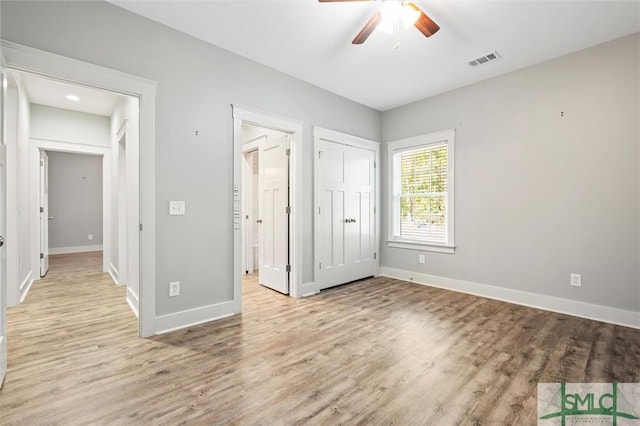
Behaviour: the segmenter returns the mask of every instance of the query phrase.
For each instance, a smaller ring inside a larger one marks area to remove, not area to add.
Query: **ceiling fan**
[[[382,5],[381,9],[374,14],[352,41],[352,44],[360,44],[364,43],[374,30],[380,26],[380,29],[386,32],[392,33],[395,24],[401,20],[403,21],[406,27],[413,25],[426,37],[430,37],[441,28],[414,3],[401,0],[319,0],[319,2],[339,2],[362,1],[380,1]]]

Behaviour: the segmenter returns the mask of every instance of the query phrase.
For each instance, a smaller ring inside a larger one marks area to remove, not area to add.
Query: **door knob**
[[[0,247],[2,247],[4,245],[5,241],[4,237],[0,236]]]
[[[260,224],[262,223],[262,219],[260,219],[256,220],[257,223]]]
[[[54,218],[51,216],[50,215],[47,219],[50,221],[52,221]]]

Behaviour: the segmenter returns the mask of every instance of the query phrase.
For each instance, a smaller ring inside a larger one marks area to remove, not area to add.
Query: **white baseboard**
[[[19,290],[20,297],[19,298],[19,304],[23,303],[34,281],[32,277],[32,272],[34,271],[30,271],[20,285]]]
[[[60,254],[75,253],[86,252],[99,251],[103,250],[103,245],[87,245],[85,246],[77,246],[65,247],[49,248],[49,254]]]
[[[174,313],[156,317],[154,323],[156,334],[161,334],[220,319],[240,313],[240,307],[236,301],[229,301]]]
[[[386,267],[380,267],[380,275],[387,277],[439,288],[470,294],[516,304],[564,314],[640,329],[640,312],[626,310],[551,296],[460,280],[421,273]]]
[[[126,290],[126,298],[127,302],[132,310],[136,316],[137,317],[139,318],[139,309],[138,311],[139,301],[138,297],[128,286]]]
[[[119,274],[117,268],[110,262],[109,264],[108,271],[107,271],[116,285],[120,285],[119,280]]]
[[[302,284],[301,295],[302,293],[301,297],[306,297],[314,295],[318,293],[319,293],[319,291],[316,286],[315,282],[308,282]]]

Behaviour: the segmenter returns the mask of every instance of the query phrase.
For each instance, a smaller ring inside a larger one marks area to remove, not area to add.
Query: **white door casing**
[[[316,127],[314,131],[314,174],[315,260],[314,264],[316,291],[377,274],[378,265],[377,254],[379,227],[376,211],[378,211],[378,179],[376,166],[379,155],[379,143]]]
[[[40,197],[39,195],[40,207],[40,277],[44,277],[48,271],[49,267],[49,242],[48,244],[49,228],[48,175],[48,156],[46,152],[42,150],[40,152]]]
[[[5,117],[5,105],[7,82],[7,71],[5,67],[0,67],[0,236],[2,239],[0,247],[0,387],[1,389],[7,368],[7,328],[6,324],[7,318],[6,313],[7,299],[7,284],[6,280],[7,272],[6,251],[4,238],[6,234],[6,170],[5,166],[6,158],[6,137],[5,133],[6,129],[4,121]],[[0,54],[0,60],[4,61]]]
[[[282,134],[277,136],[271,136],[264,139],[259,148],[259,198],[260,212],[259,225],[259,283],[263,285],[285,294],[289,294],[287,269],[288,261],[288,236],[289,228],[288,213],[289,193],[288,172],[289,168],[287,155],[289,135]]]

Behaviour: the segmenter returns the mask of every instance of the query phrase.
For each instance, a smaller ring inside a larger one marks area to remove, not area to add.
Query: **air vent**
[[[488,54],[484,56],[482,56],[468,62],[470,66],[474,67],[478,65],[484,64],[494,60],[500,59],[501,55],[496,51],[493,52]]]

